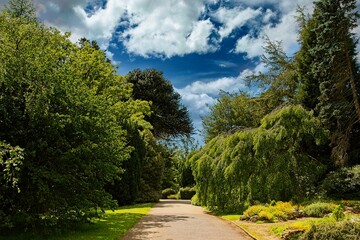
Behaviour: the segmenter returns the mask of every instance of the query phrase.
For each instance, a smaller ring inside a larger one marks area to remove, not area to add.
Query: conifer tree
[[[316,107],[320,118],[326,127],[332,131],[332,158],[337,166],[341,166],[346,164],[348,157],[349,144],[354,125],[360,118],[359,95],[359,76],[355,58],[356,54],[355,49],[356,45],[356,41],[351,31],[356,25],[359,15],[355,10],[356,4],[356,0],[320,0],[315,3],[315,7],[312,21],[316,23],[312,30],[316,37],[316,43],[309,50],[314,58],[311,70],[313,75],[319,82],[319,89],[320,91],[319,102]]]

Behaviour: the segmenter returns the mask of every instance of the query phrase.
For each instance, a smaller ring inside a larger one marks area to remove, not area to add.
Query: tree
[[[204,130],[205,140],[207,142],[213,138],[221,134],[232,133],[239,130],[247,128],[252,128],[256,127],[260,124],[260,120],[265,114],[262,108],[262,101],[258,98],[251,98],[247,93],[241,92],[238,94],[230,94],[223,92],[221,92],[216,104],[210,107],[210,113],[202,118]]]
[[[127,77],[127,81],[133,84],[133,98],[149,101],[152,103],[151,108],[152,113],[151,116],[146,118],[152,125],[154,136],[158,138],[164,138],[173,137],[179,135],[190,135],[193,131],[192,124],[187,109],[180,102],[180,95],[174,91],[173,87],[169,81],[165,79],[162,73],[155,69],[147,69],[143,71],[137,69],[128,73]]]
[[[266,42],[264,48],[265,54],[261,56],[261,61],[267,69],[267,71],[263,73],[262,72],[251,75],[247,77],[248,85],[254,84],[258,87],[263,89],[263,93],[262,98],[269,98],[265,101],[273,108],[271,110],[282,105],[282,104],[295,103],[295,94],[298,89],[298,81],[296,73],[296,69],[293,58],[287,56],[282,47],[282,43],[279,41],[272,42],[269,38],[266,38]]]
[[[299,102],[309,109],[315,109],[315,108],[319,102],[320,91],[319,84],[320,86],[319,80],[314,74],[311,70],[315,61],[321,58],[321,56],[317,56],[313,54],[312,50],[316,44],[316,32],[312,30],[316,27],[317,23],[314,19],[309,16],[305,16],[304,9],[299,8],[298,11],[299,15],[298,20],[300,27],[300,36],[299,41],[301,45],[301,49],[297,52],[295,58],[295,62],[297,69],[297,73],[299,80],[299,91],[297,94],[297,98]]]
[[[198,197],[201,204],[220,210],[229,211],[239,211],[243,207],[256,201],[265,202],[272,200],[278,200],[287,201],[291,199],[306,197],[307,193],[313,194],[316,184],[326,168],[315,156],[311,156],[307,150],[309,146],[325,144],[328,132],[320,127],[320,121],[314,116],[312,111],[308,111],[299,105],[283,107],[272,112],[261,119],[261,123],[258,128],[242,130],[232,134],[217,136],[200,149],[189,155],[188,161],[192,168],[196,183]]]
[[[18,226],[22,229],[37,226],[53,226],[65,224],[72,224],[76,221],[85,221],[100,214],[100,208],[117,206],[105,189],[105,185],[118,178],[123,171],[122,164],[129,159],[134,148],[127,143],[131,132],[126,129],[125,124],[133,124],[139,129],[148,129],[151,125],[143,119],[150,111],[148,102],[131,99],[132,86],[123,77],[116,75],[116,68],[107,61],[103,52],[98,50],[85,41],[81,48],[69,41],[69,34],[62,34],[54,28],[48,28],[36,21],[26,21],[8,11],[3,11],[0,15],[0,128],[1,170],[8,167],[15,172],[0,175],[12,179],[0,187],[2,205],[6,211],[0,211],[0,222],[6,221],[7,226]],[[17,153],[21,162],[21,168],[17,169],[11,162],[7,155],[2,155],[2,142],[6,142],[5,149],[10,149],[8,154]],[[14,191],[11,181],[16,184],[20,191]],[[13,146],[20,146],[13,150]]]
[[[36,10],[33,4],[32,0],[9,0],[7,9],[11,14],[13,17],[18,18],[24,18],[28,20],[35,20],[36,18]]]
[[[360,116],[359,97],[360,93],[359,83],[359,73],[356,61],[356,42],[351,31],[356,25],[359,15],[355,10],[357,5],[355,0],[321,0],[316,2],[312,21],[316,23],[311,30],[316,34],[316,42],[309,51],[314,55],[314,61],[312,65],[312,73],[319,81],[319,87],[320,91],[319,102],[316,107],[320,118],[325,126],[332,131],[332,158],[335,164],[339,166],[346,165],[348,160],[348,151],[350,147],[350,143],[354,129],[354,124],[360,120]]]

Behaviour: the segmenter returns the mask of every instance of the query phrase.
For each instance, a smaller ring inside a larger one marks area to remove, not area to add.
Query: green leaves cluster
[[[241,131],[230,135],[221,135],[213,139],[201,149],[194,153],[188,160],[192,167],[197,186],[199,200],[201,204],[221,210],[231,211],[238,210],[245,204],[253,203],[255,201],[267,202],[272,199],[279,200],[287,200],[293,197],[303,197],[312,193],[314,184],[318,179],[318,174],[324,172],[324,166],[304,151],[309,146],[323,143],[327,138],[327,132],[320,127],[320,122],[314,117],[312,112],[307,111],[302,107],[297,105],[283,108],[266,116],[261,120],[261,124],[258,128]]]
[[[145,116],[150,114],[149,102],[131,99],[132,85],[116,73],[116,69],[107,59],[104,52],[85,41],[79,46],[70,42],[68,33],[62,34],[56,29],[46,27],[33,18],[29,18],[31,12],[22,9],[17,15],[16,9],[29,1],[14,2],[14,7],[0,13],[0,142],[1,160],[0,165],[2,185],[0,189],[1,209],[0,216],[1,222],[5,222],[7,227],[16,226],[28,227],[43,226],[51,226],[86,220],[99,215],[101,208],[116,206],[110,194],[105,191],[105,186],[119,178],[123,170],[123,163],[130,158],[135,146],[128,143],[131,137],[130,125],[136,134],[140,134],[141,141],[147,142],[143,136],[151,129],[151,125],[145,120]]]

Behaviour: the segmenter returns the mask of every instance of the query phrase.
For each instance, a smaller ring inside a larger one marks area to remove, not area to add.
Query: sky
[[[244,76],[266,70],[259,60],[263,53],[264,39],[267,35],[271,41],[282,41],[283,50],[290,56],[298,50],[298,26],[295,19],[297,6],[305,7],[310,14],[313,9],[313,0],[303,0],[34,0],[38,18],[47,25],[58,28],[61,32],[71,32],[71,40],[75,42],[83,37],[97,41],[102,49],[107,50],[108,57],[118,68],[119,75],[124,75],[134,69],[155,68],[163,72],[164,76],[173,84],[175,89],[182,97],[182,102],[188,109],[198,134],[194,137],[202,143],[199,133],[202,129],[201,117],[209,113],[209,107],[215,103],[220,90],[228,92],[251,91],[244,83]],[[8,0],[0,0],[0,6],[6,4]],[[360,26],[354,31],[360,37]],[[358,0],[358,10],[360,5]]]

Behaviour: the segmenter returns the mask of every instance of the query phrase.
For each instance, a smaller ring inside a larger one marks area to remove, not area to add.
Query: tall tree
[[[163,73],[155,69],[147,69],[143,71],[137,69],[128,73],[127,77],[127,81],[133,84],[133,95],[134,99],[140,99],[152,102],[151,108],[152,112],[152,115],[146,119],[153,125],[153,132],[155,137],[160,138],[164,138],[173,137],[179,135],[188,135],[192,133],[193,129],[189,114],[185,106],[180,103],[181,96],[178,93],[174,91],[172,84],[163,76]]]
[[[33,4],[32,0],[10,0],[8,3],[7,9],[11,14],[13,17],[20,18],[18,17],[24,18],[30,20],[30,19],[34,20],[36,17],[36,10],[34,5]]]
[[[202,118],[202,121],[204,129],[205,141],[208,142],[213,138],[221,134],[232,133],[239,130],[247,128],[252,128],[257,127],[260,123],[260,119],[264,116],[263,101],[259,98],[252,98],[247,94],[242,92],[238,94],[230,94],[223,92],[221,92],[216,104],[210,107],[210,113]]]
[[[104,186],[120,176],[123,162],[130,158],[132,147],[128,145],[129,134],[124,127],[125,123],[132,123],[139,128],[145,129],[151,127],[144,119],[144,114],[150,110],[148,102],[130,99],[132,87],[123,77],[116,75],[116,68],[108,62],[103,52],[86,43],[80,48],[69,40],[69,34],[63,35],[54,28],[47,28],[36,20],[26,21],[21,17],[6,10],[0,14],[0,128],[0,173],[2,186],[0,188],[0,228],[5,220],[7,226],[19,225],[24,229],[31,226],[64,224],[76,221],[85,221],[93,216],[99,208],[115,206],[109,194],[105,191]],[[16,191],[12,185],[14,182],[21,191]]]
[[[299,15],[297,20],[300,26],[299,38],[299,42],[301,45],[301,49],[296,53],[295,60],[296,69],[299,81],[299,90],[297,94],[297,98],[300,103],[309,109],[314,109],[319,102],[320,91],[319,84],[319,79],[313,75],[315,74],[311,70],[316,59],[319,59],[323,56],[317,56],[313,54],[312,49],[316,44],[316,33],[313,29],[316,27],[317,23],[314,19],[309,16],[306,16],[303,8],[299,8],[298,11]]]
[[[350,141],[353,130],[354,124],[360,120],[359,92],[359,74],[356,62],[356,41],[351,31],[356,25],[359,15],[356,11],[356,0],[318,0],[315,4],[313,19],[316,23],[312,30],[316,36],[316,42],[310,50],[315,58],[312,68],[313,76],[319,80],[320,86],[320,91],[319,102],[317,105],[319,116],[326,127],[332,131],[332,157],[336,165],[346,165],[348,158],[348,151],[350,147]]]

